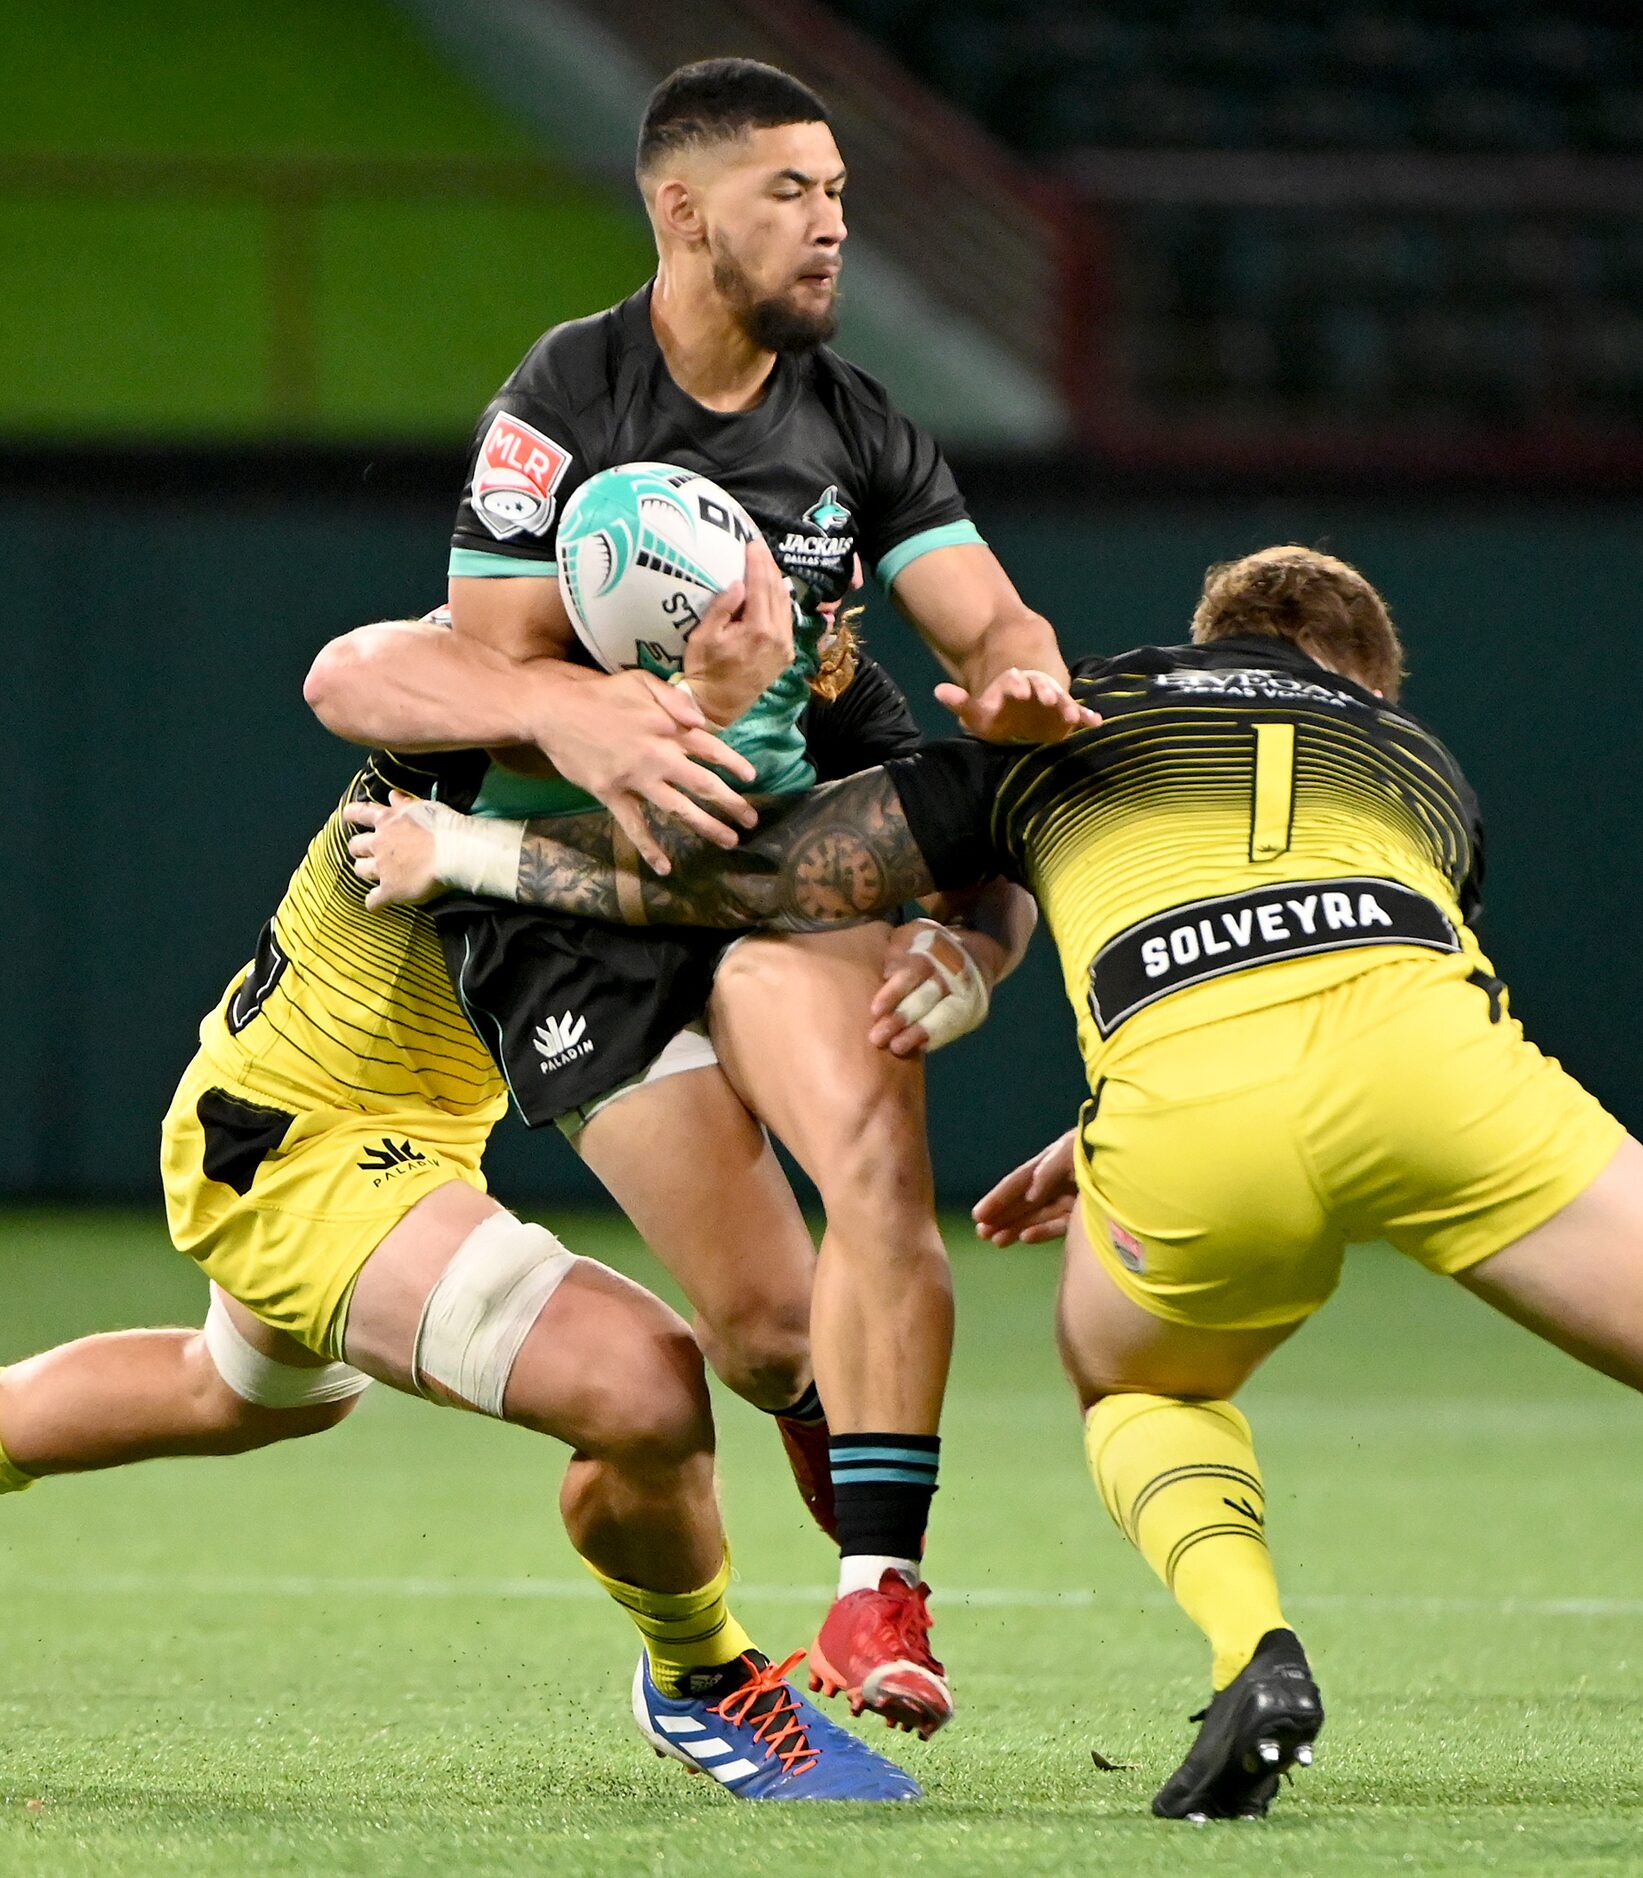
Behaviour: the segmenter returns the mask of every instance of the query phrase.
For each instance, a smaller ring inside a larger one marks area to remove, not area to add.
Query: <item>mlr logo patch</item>
[[[572,459],[569,451],[529,424],[505,412],[497,412],[481,444],[472,484],[472,505],[481,522],[499,541],[523,534],[542,536],[551,524],[556,506],[554,493]]]
[[[1115,1221],[1109,1219],[1108,1224],[1110,1240],[1118,1257],[1127,1269],[1136,1274],[1143,1273],[1145,1265],[1145,1252],[1141,1241]]]

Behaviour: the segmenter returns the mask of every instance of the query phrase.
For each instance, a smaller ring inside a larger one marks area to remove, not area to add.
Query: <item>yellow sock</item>
[[[1085,1446],[1091,1470],[1108,1512],[1212,1644],[1214,1688],[1224,1688],[1246,1666],[1263,1634],[1286,1627],[1264,1532],[1264,1488],[1247,1420],[1231,1403],[1139,1395],[1104,1397],[1085,1418]]]
[[[585,1565],[613,1599],[629,1614],[644,1641],[656,1685],[664,1695],[676,1696],[687,1672],[724,1665],[755,1646],[725,1601],[731,1570],[728,1552],[717,1574],[702,1588],[684,1593],[655,1592],[612,1579],[584,1559]]]
[[[34,1484],[35,1477],[22,1471],[7,1456],[3,1443],[0,1443],[0,1494],[22,1490]]]

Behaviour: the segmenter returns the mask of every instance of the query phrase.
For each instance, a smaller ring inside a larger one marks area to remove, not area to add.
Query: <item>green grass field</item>
[[[1636,1403],[1382,1252],[1357,1254],[1341,1298],[1249,1391],[1291,1615],[1308,1640],[1332,1712],[1318,1763],[1263,1825],[1173,1826],[1149,1820],[1146,1801],[1189,1738],[1186,1716],[1203,1698],[1203,1647],[1108,1526],[1087,1480],[1048,1340],[1051,1256],[960,1251],[960,1346],[931,1551],[940,1647],[958,1686],[960,1717],[937,1743],[894,1746],[930,1791],[921,1809],[743,1808],[643,1750],[624,1711],[634,1645],[582,1576],[554,1520],[557,1457],[543,1441],[376,1392],[336,1434],[240,1460],[159,1464],[1,1500],[0,1873],[74,1875],[556,1873],[1063,1873],[1636,1872],[1643,1869],[1643,1517]],[[197,1317],[202,1289],[150,1220],[119,1214],[0,1215],[1,1360],[91,1328]],[[772,1652],[807,1642],[825,1601],[831,1559],[800,1513],[767,1423],[729,1400],[721,1416],[726,1501],[749,1624]],[[625,1229],[589,1219],[573,1242],[639,1273],[647,1268]],[[1090,1749],[1134,1769],[1097,1773]]]

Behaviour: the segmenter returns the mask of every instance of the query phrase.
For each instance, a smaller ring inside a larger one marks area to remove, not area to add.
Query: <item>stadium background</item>
[[[278,6],[25,0],[8,11],[7,108],[0,116],[0,569],[9,616],[10,833],[0,975],[11,1074],[0,1134],[0,1190],[16,1195],[151,1196],[155,1123],[200,1013],[237,965],[350,766],[300,704],[303,669],[324,638],[366,618],[418,611],[442,592],[446,528],[470,421],[539,329],[618,298],[648,272],[648,238],[625,170],[635,97],[673,59],[719,44],[770,53],[829,91],[855,176],[846,344],[945,438],[986,534],[1073,654],[1179,634],[1205,562],[1288,536],[1357,558],[1390,595],[1411,646],[1413,704],[1443,728],[1479,785],[1492,831],[1487,937],[1530,1025],[1625,1116],[1643,1112],[1643,1063],[1616,1012],[1632,982],[1638,749],[1632,636],[1643,563],[1635,506],[1643,464],[1643,65],[1621,9],[1599,5],[1249,4],[1215,9],[861,0],[835,7],[728,0],[667,10],[543,0],[290,0]],[[987,1031],[935,1065],[936,1150],[944,1196],[961,1201],[1065,1120],[1078,1082],[1043,942]],[[507,1189],[552,1198],[591,1191],[563,1145],[507,1129],[493,1162]],[[924,701],[934,666],[881,603],[870,643]]]

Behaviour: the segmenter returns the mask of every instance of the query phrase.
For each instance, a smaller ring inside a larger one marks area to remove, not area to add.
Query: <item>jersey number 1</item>
[[[1254,731],[1255,745],[1249,858],[1254,862],[1273,860],[1290,847],[1294,789],[1295,727],[1291,722],[1257,724]]]

